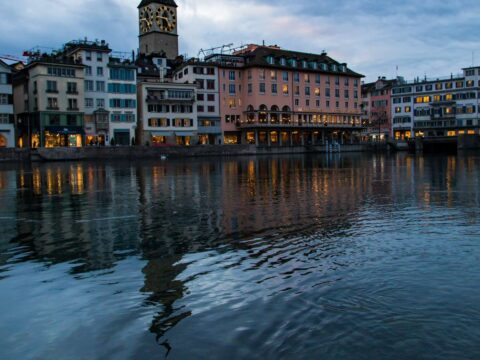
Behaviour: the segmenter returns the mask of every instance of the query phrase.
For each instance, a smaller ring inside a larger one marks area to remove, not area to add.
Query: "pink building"
[[[265,46],[251,45],[232,55],[210,55],[205,61],[215,62],[219,68],[220,113],[225,144],[245,143],[274,146],[303,145],[323,144],[327,142],[352,143],[360,136],[361,124],[361,85],[360,80],[363,76],[350,70],[346,64],[337,62],[324,53],[317,55],[283,50],[276,46]]]
[[[392,89],[397,83],[397,79],[388,80],[384,77],[379,77],[376,82],[365,84],[362,85],[362,122],[365,127],[363,134],[366,137],[372,140],[385,140],[392,137],[392,117],[390,109],[391,104],[390,103]]]

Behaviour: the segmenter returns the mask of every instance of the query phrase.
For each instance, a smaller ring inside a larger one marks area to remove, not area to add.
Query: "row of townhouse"
[[[32,57],[31,61],[14,75],[13,86],[17,131],[17,146],[48,147],[120,144],[129,145],[135,138],[137,117],[136,94],[136,67],[131,61],[118,59],[110,56],[111,51],[105,42],[90,42],[86,40],[68,42],[59,54],[44,54]]]
[[[49,147],[103,145],[128,145],[137,144],[157,146],[179,145],[250,144],[269,146],[313,145],[330,142],[349,143],[359,140],[361,125],[361,75],[323,53],[313,54],[284,50],[277,46],[249,45],[228,54],[212,54],[202,59],[186,60],[178,54],[177,6],[174,0],[142,0],[139,6],[139,54],[130,61],[116,58],[106,42],[82,40],[69,42],[58,52],[33,56],[25,66],[16,69],[13,79],[13,95],[16,123],[16,138],[7,140],[9,144],[26,147]]]
[[[406,81],[402,78],[387,80],[383,77],[372,83],[362,85],[362,121],[365,128],[364,134],[371,139],[393,139],[403,141],[417,137],[451,137],[461,135],[480,135],[480,67],[471,67],[463,69],[463,73],[456,76],[452,75],[441,78]]]

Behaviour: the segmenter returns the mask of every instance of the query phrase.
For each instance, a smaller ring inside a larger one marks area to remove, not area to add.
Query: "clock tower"
[[[164,52],[167,59],[175,59],[179,54],[177,24],[177,5],[174,0],[142,0],[138,7],[139,11],[139,39],[140,53],[146,55]]]

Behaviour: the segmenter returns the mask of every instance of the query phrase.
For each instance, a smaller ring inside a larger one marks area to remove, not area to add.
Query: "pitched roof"
[[[167,5],[167,6],[178,7],[174,0],[142,0],[138,7],[139,8],[141,8],[149,5],[153,3]]]
[[[308,63],[322,63],[328,65],[335,65],[339,66],[344,65],[346,67],[344,74],[360,78],[362,75],[351,70],[345,65],[331,58],[325,53],[319,54],[315,54],[292,51],[273,47],[264,46],[260,46],[251,51],[243,55],[247,60],[245,65],[250,66],[274,67],[279,68],[291,68],[291,66],[283,66],[277,61],[281,58],[288,59],[294,59],[300,62],[304,60]],[[307,69],[302,69],[302,71],[310,71],[342,74],[342,71],[333,71],[329,66],[325,71],[320,68],[314,69],[309,68]],[[275,60],[275,64],[270,64],[266,59],[271,55]],[[298,65],[297,69],[301,69]]]

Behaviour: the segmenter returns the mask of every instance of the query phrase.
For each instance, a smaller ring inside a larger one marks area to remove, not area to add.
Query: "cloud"
[[[199,50],[231,43],[238,45],[254,42],[259,43],[277,44],[288,49],[310,52],[319,52],[325,49],[333,57],[367,76],[367,80],[372,80],[381,75],[390,77],[395,76],[395,68],[399,66],[399,74],[409,78],[417,76],[441,76],[459,72],[462,67],[471,65],[472,51],[480,58],[479,26],[476,16],[480,11],[480,2],[473,0],[464,0],[440,2],[436,0],[386,2],[377,0],[299,0],[295,2],[280,0],[275,2],[262,0],[177,0],[179,7],[180,48],[182,53],[191,56],[197,56]],[[115,50],[130,52],[138,47],[137,0],[15,0],[3,4],[5,14],[0,25],[0,32],[5,35],[0,39],[0,53],[11,53],[20,54],[22,50],[39,45],[57,48],[68,40],[86,37],[107,40]]]

